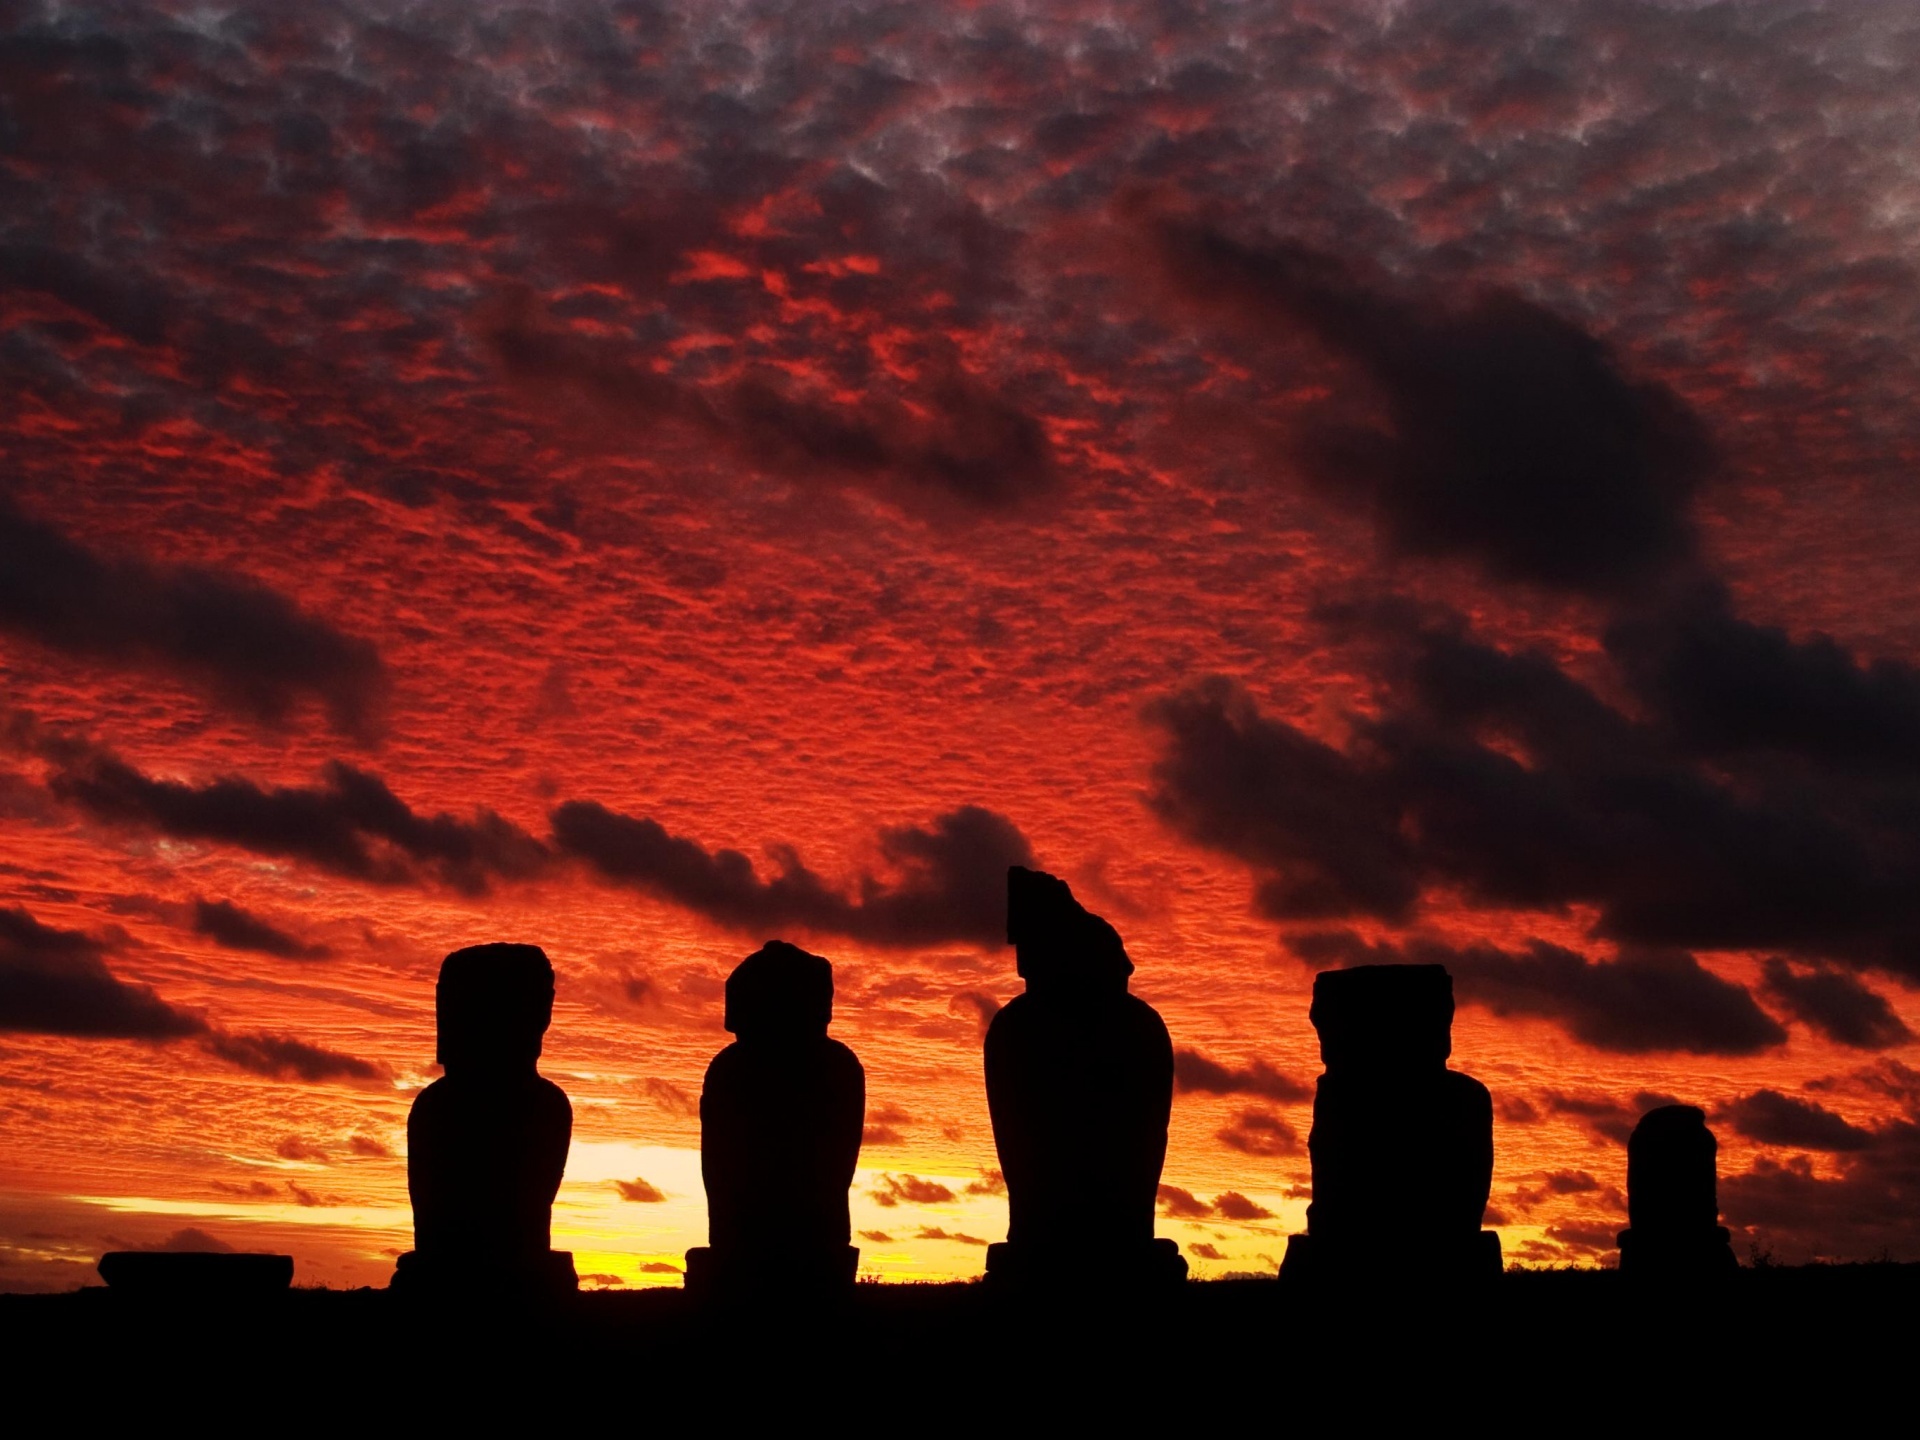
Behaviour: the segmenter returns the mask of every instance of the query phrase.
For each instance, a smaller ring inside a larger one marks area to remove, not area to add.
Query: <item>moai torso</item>
[[[1655,1108],[1641,1117],[1628,1141],[1628,1185],[1629,1229],[1619,1236],[1622,1271],[1649,1275],[1720,1272],[1737,1269],[1727,1230],[1718,1224],[1717,1183],[1717,1141],[1706,1124],[1704,1111],[1692,1106],[1672,1105]]]
[[[1447,1068],[1453,1003],[1450,977],[1442,966],[1362,966],[1323,973],[1316,979],[1311,1017],[1319,1033],[1325,1072],[1318,1081],[1310,1143],[1314,1197],[1308,1213],[1309,1235],[1336,1244],[1375,1244],[1385,1248],[1470,1241],[1478,1234],[1490,1192],[1493,1157],[1491,1098],[1486,1088],[1471,1077]]]
[[[708,1197],[710,1246],[716,1251],[763,1254],[812,1250],[844,1250],[850,1239],[848,1193],[859,1155],[865,1106],[864,1070],[851,1049],[826,1035],[832,1006],[832,966],[822,958],[776,940],[743,962],[728,980],[726,1027],[739,1037],[710,1062],[701,1096],[702,1172]]]
[[[1149,1005],[1126,992],[1132,966],[1113,928],[1078,905],[1067,886],[1053,877],[1015,867],[1010,876],[1009,930],[1028,989],[996,1014],[985,1041],[986,1084],[996,1145],[1009,1191],[1009,1246],[1051,1248],[1152,1245],[1155,1200],[1165,1155],[1173,1085],[1172,1045],[1163,1021]]]
[[[408,1183],[414,1213],[416,1254],[437,1266],[510,1267],[542,1261],[549,1252],[551,1207],[561,1181],[570,1144],[572,1111],[564,1091],[536,1073],[542,1038],[550,1021],[553,995],[552,968],[537,946],[484,945],[453,952],[442,965],[437,993],[438,1057],[447,1073],[418,1095],[408,1116]]]

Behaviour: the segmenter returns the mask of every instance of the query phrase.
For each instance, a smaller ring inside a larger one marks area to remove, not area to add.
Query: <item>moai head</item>
[[[724,1028],[746,1043],[825,1037],[832,1016],[833,978],[831,962],[784,941],[774,939],[736,966],[726,981]]]
[[[1667,1105],[1650,1110],[1639,1120],[1628,1141],[1628,1181],[1629,1223],[1636,1231],[1709,1230],[1717,1225],[1717,1141],[1706,1124],[1704,1111],[1692,1105]]]
[[[1371,965],[1323,972],[1316,976],[1309,1018],[1318,1032],[1322,1059],[1328,1071],[1372,1071],[1444,1068],[1451,1051],[1450,1029],[1454,1011],[1451,975],[1443,965]]]
[[[1008,872],[1008,942],[1016,947],[1016,968],[1031,992],[1043,994],[1124,993],[1133,967],[1118,933],[1107,921],[1081,907],[1066,883],[1049,874],[1013,865]]]
[[[436,989],[437,1061],[449,1074],[533,1070],[541,1051],[543,1037],[551,1022],[554,993],[554,971],[543,950],[530,944],[494,943],[463,948],[448,955],[442,964]]]

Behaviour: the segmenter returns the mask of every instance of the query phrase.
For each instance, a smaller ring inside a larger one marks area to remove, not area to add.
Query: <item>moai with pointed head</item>
[[[711,1296],[821,1294],[852,1286],[860,1254],[851,1239],[848,1193],[858,1161],[865,1107],[863,1065],[848,1047],[827,1035],[834,1001],[831,962],[777,939],[739,963],[726,982],[724,1027],[737,1038],[708,1065],[700,1103],[702,1173],[708,1200],[709,1245],[687,1252],[686,1288]]]
[[[1717,1181],[1717,1142],[1700,1108],[1678,1104],[1654,1108],[1641,1117],[1628,1141],[1628,1188],[1629,1228],[1619,1234],[1620,1268],[1626,1274],[1658,1279],[1694,1279],[1738,1270],[1728,1230],[1718,1224]]]
[[[401,1257],[393,1284],[410,1291],[528,1293],[571,1291],[577,1284],[570,1253],[551,1250],[551,1213],[570,1147],[572,1112],[566,1093],[538,1073],[537,1064],[552,1016],[555,974],[545,953],[534,945],[498,943],[466,947],[445,957],[436,989],[437,1061],[446,1073],[418,1094],[408,1118],[408,1181],[414,1216],[415,1250]]]
[[[1158,1012],[1127,990],[1133,966],[1114,927],[1079,904],[1065,881],[1017,865],[1009,870],[1008,935],[1026,991],[996,1012],[985,1041],[986,1084],[996,1147],[1008,1190],[1009,1239],[988,1249],[988,1279],[1002,1285],[1178,1282],[1187,1271],[1175,1241],[1154,1239],[1155,1201],[1165,1155],[1173,1086],[1172,1042]]]
[[[1445,1283],[1501,1273],[1498,1233],[1480,1229],[1490,1192],[1493,1158],[1492,1107],[1488,1089],[1470,1076],[1448,1068],[1454,1004],[1450,974],[1440,965],[1376,965],[1324,972],[1316,977],[1310,1018],[1318,1033],[1324,1071],[1317,1084],[1309,1143],[1313,1195],[1306,1234],[1291,1237],[1281,1272],[1287,1279],[1400,1278]]]

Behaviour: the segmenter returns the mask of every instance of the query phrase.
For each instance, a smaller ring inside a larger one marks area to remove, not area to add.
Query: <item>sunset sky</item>
[[[696,1105],[731,966],[776,935],[834,960],[837,1035],[864,1060],[871,1114],[852,1202],[864,1273],[895,1280],[977,1275],[1006,1225],[979,1063],[983,1025],[1021,986],[1002,938],[1006,865],[1044,866],[1117,926],[1180,1054],[1161,1222],[1200,1276],[1272,1271],[1307,1205],[1315,971],[1368,959],[1446,962],[1459,1000],[1452,1061],[1494,1092],[1497,1158],[1490,1220],[1520,1262],[1606,1264],[1624,1219],[1625,1133],[1648,1104],[1701,1104],[1719,1138],[1723,1214],[1740,1256],[1920,1259],[1920,126],[1920,14],[1908,3],[734,3],[321,4],[0,6],[0,1290],[71,1288],[106,1248],[213,1245],[292,1252],[300,1284],[381,1284],[409,1242],[404,1116],[431,1077],[433,977],[445,952],[486,939],[542,944],[559,975],[543,1070],[573,1097],[574,1145],[554,1230],[590,1286],[669,1284],[705,1232]]]

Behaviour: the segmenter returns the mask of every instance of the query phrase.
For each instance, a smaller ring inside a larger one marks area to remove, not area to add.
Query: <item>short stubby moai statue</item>
[[[987,1250],[988,1279],[997,1285],[1132,1286],[1180,1282],[1187,1266],[1174,1241],[1154,1238],[1155,1201],[1165,1155],[1173,1086],[1173,1053],[1167,1029],[1154,1009],[1127,991],[1133,966],[1114,927],[1079,904],[1066,883],[1050,875],[1016,866],[1009,870],[1007,932],[1026,991],[996,1012],[985,1039],[985,1071],[992,1126],[1009,1200],[1008,1240]]]
[[[708,1201],[709,1245],[687,1252],[686,1288],[711,1297],[818,1295],[841,1291],[853,1283],[860,1255],[851,1238],[848,1196],[861,1145],[865,1102],[864,1068],[851,1050],[828,1035],[833,1003],[833,968],[828,960],[776,939],[740,963],[726,981],[724,1027],[737,1038],[708,1065],[700,1101],[702,1173]]]
[[[413,1293],[528,1297],[573,1291],[577,1284],[571,1253],[551,1250],[551,1212],[570,1148],[572,1110],[566,1094],[536,1070],[554,1001],[554,972],[544,952],[534,945],[500,943],[466,947],[445,957],[436,990],[437,1060],[446,1073],[417,1096],[408,1118],[408,1182],[414,1217],[415,1249],[399,1258],[393,1287]]]
[[[1324,1072],[1317,1083],[1309,1145],[1313,1184],[1305,1234],[1290,1237],[1281,1275],[1295,1281],[1363,1279],[1451,1284],[1499,1275],[1502,1265],[1498,1234],[1480,1229],[1492,1185],[1493,1145],[1491,1096],[1483,1084],[1448,1067],[1454,1006],[1451,976],[1439,965],[1377,965],[1325,972],[1316,977],[1310,1018],[1318,1033]]]
[[[1654,1108],[1641,1117],[1628,1141],[1628,1190],[1629,1228],[1618,1235],[1622,1273],[1647,1278],[1689,1279],[1731,1273],[1738,1269],[1728,1230],[1718,1224],[1717,1181],[1717,1142],[1700,1108],[1678,1104]]]

